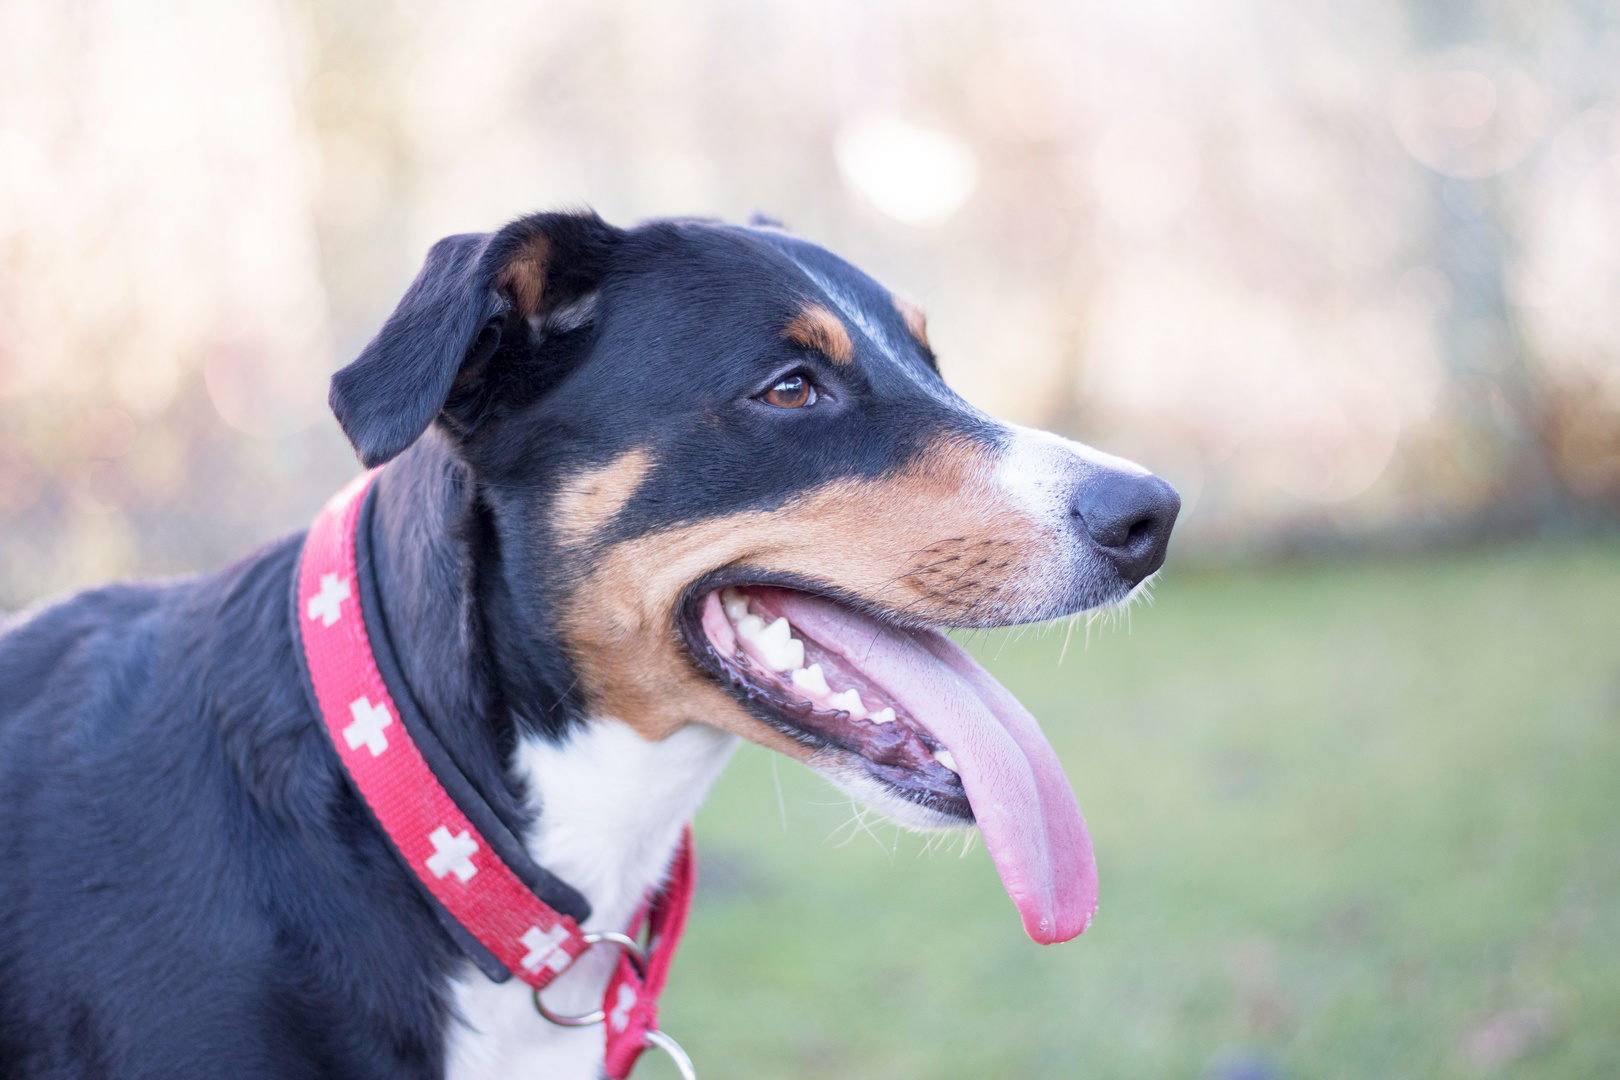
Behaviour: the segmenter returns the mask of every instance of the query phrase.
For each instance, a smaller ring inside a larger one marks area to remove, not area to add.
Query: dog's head
[[[1072,792],[1037,725],[1012,697],[939,632],[942,627],[988,627],[1050,619],[1122,601],[1161,565],[1179,501],[1173,489],[1136,466],[1061,438],[1002,423],[969,406],[946,387],[937,370],[921,312],[830,252],[778,230],[676,220],[620,230],[587,213],[523,218],[497,233],[444,239],[378,336],[333,382],[333,409],[367,465],[390,460],[435,424],[473,481],[486,542],[483,568],[507,614],[496,650],[507,667],[522,668],[525,652],[562,654],[568,682],[533,688],[579,718],[613,716],[656,740],[695,720],[722,727],[805,762],[901,823],[932,829],[976,821],[1033,938],[1050,942],[1078,934],[1096,906],[1090,847]]]

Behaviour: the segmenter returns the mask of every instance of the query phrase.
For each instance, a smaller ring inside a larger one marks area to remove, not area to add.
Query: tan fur
[[[980,446],[953,440],[922,456],[910,469],[876,480],[842,480],[809,492],[790,505],[771,512],[747,512],[671,528],[594,550],[563,617],[564,635],[581,675],[581,685],[593,713],[618,717],[649,739],[663,739],[693,719],[705,721],[802,760],[810,752],[758,721],[690,663],[675,624],[676,607],[691,582],[717,568],[732,565],[808,576],[850,591],[884,607],[937,625],[968,621],[973,614],[996,614],[1002,589],[1024,567],[1045,553],[1059,538],[1004,499],[990,482],[993,464]],[[629,455],[571,486],[561,519],[584,531],[571,534],[583,541],[630,476],[645,473],[646,461]]]
[[[814,349],[822,353],[836,364],[847,365],[853,360],[853,346],[846,328],[840,319],[826,307],[813,303],[805,306],[783,330],[782,336],[806,348]]]
[[[926,348],[931,348],[927,332],[926,316],[918,306],[907,300],[898,296],[891,297],[896,309],[901,315],[914,338]]]
[[[549,242],[543,234],[536,232],[525,243],[522,249],[501,272],[497,281],[497,287],[509,294],[520,316],[527,317],[537,314],[540,310],[546,284],[549,253]]]
[[[652,465],[651,455],[644,449],[638,448],[622,454],[606,466],[577,475],[561,486],[551,516],[565,542],[575,547],[588,543],[627,503]]]

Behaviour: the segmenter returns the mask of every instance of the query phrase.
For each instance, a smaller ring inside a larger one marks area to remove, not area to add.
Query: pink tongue
[[[1069,940],[1088,928],[1097,905],[1096,865],[1084,819],[1058,759],[1033,716],[963,650],[940,633],[891,630],[837,605],[804,594],[772,591],[769,604],[824,647],[843,656],[927,727],[952,753],[987,848],[1032,940],[1045,944]]]

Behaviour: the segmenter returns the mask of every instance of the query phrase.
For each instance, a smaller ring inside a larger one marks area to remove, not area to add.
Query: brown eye
[[[772,387],[764,396],[764,400],[770,405],[785,409],[796,409],[812,403],[814,399],[814,391],[808,379],[801,375],[794,374],[784,378]]]

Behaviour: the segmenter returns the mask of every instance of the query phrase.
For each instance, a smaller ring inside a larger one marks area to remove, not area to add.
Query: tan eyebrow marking
[[[847,330],[841,320],[827,308],[819,304],[812,303],[806,305],[783,330],[782,336],[804,347],[820,351],[836,364],[846,365],[853,361],[853,346]]]
[[[902,317],[913,336],[926,348],[931,348],[927,333],[926,316],[918,306],[911,302],[898,296],[891,296],[892,301],[896,309]]]

